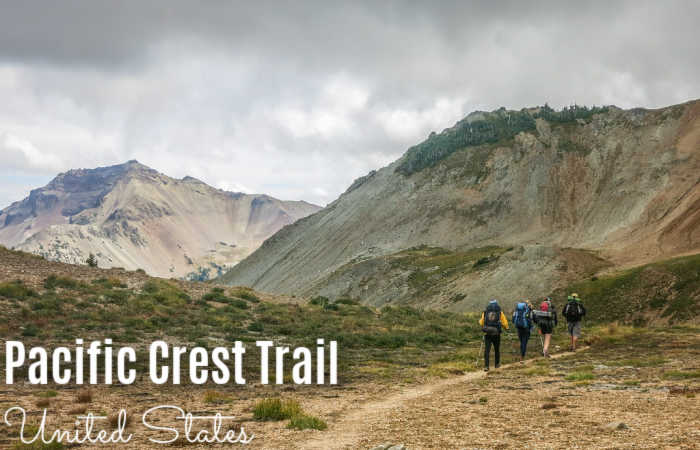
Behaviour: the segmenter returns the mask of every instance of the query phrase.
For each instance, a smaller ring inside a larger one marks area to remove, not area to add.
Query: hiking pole
[[[475,367],[478,367],[478,363],[484,344],[484,340],[482,337],[481,341],[481,345],[478,353],[477,354],[475,362]]]

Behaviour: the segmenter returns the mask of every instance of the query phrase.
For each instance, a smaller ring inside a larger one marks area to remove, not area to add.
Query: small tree
[[[98,266],[98,262],[97,259],[93,253],[90,253],[87,259],[86,260],[86,264],[91,267],[96,267]]]

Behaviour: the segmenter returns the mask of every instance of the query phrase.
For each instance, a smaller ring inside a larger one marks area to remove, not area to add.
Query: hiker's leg
[[[573,338],[573,343],[574,351],[576,348],[577,341],[581,336],[581,323],[579,320],[575,325],[574,329]]]
[[[573,324],[571,335],[572,341],[572,350],[575,351],[578,338],[581,336],[581,322],[579,321]]]
[[[529,337],[529,330],[525,329],[518,328],[518,335],[520,343],[520,357],[524,357],[526,353],[527,344]]]
[[[500,364],[500,334],[494,336],[494,342],[495,362],[495,367],[498,368]]]
[[[544,339],[544,353],[547,354],[548,354],[549,345],[550,345],[551,334],[547,333],[549,334],[545,334]]]
[[[530,336],[530,330],[526,329],[525,331],[524,329],[524,334],[521,346],[521,352],[523,359],[525,356],[527,351],[527,347]]]
[[[485,350],[484,355],[484,360],[485,368],[489,368],[489,356],[491,344],[492,343],[489,335],[485,335],[484,338],[485,345],[484,346]]]

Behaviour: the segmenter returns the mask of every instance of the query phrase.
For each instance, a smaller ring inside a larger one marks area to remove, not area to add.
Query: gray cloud
[[[572,103],[657,107],[693,99],[700,91],[700,39],[697,30],[700,8],[698,2],[675,2],[671,7],[660,2],[543,2],[535,6],[522,2],[309,2],[210,2],[176,1],[122,2],[85,0],[56,2],[0,1],[0,134],[2,138],[0,183],[11,183],[4,174],[12,167],[38,176],[48,171],[109,164],[135,158],[175,177],[190,174],[219,187],[269,193],[276,196],[326,203],[342,192],[353,179],[394,159],[433,130],[440,131],[474,109],[515,108],[548,102],[556,107]],[[0,205],[14,199],[0,189]]]

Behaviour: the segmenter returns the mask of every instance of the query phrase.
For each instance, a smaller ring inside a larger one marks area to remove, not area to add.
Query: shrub
[[[52,290],[58,287],[68,289],[75,289],[79,286],[79,282],[72,278],[59,276],[52,274],[44,280],[44,287],[47,289]]]
[[[356,300],[351,298],[345,297],[341,298],[340,298],[335,301],[336,304],[355,305],[358,305],[359,303],[360,302]]]
[[[117,278],[101,278],[92,280],[92,284],[103,286],[107,289],[120,288],[127,288],[127,285]]]
[[[223,393],[213,390],[209,390],[204,393],[203,400],[205,403],[212,404],[219,404],[229,402],[231,399],[231,397]]]
[[[45,398],[52,398],[57,396],[58,394],[58,392],[54,390],[49,390],[36,394],[38,397]]]
[[[46,444],[39,440],[31,444],[25,444],[20,442],[15,444],[12,448],[12,450],[61,450],[67,448],[61,443],[56,441]],[[36,434],[37,430],[30,431],[28,428],[25,431],[25,435],[33,436]]]
[[[261,332],[263,331],[263,327],[262,323],[258,322],[253,322],[249,324],[247,328],[250,331],[257,332]]]
[[[27,288],[21,280],[17,280],[13,282],[8,282],[0,283],[0,296],[7,297],[7,298],[20,300],[29,297],[35,297],[37,296],[36,292],[29,288]]]
[[[266,398],[254,404],[253,411],[254,420],[269,421],[276,421],[290,419],[297,415],[301,415],[302,411],[299,403],[295,400],[283,400],[279,398]]]
[[[87,265],[91,267],[96,267],[98,266],[98,262],[96,256],[92,253],[90,253],[88,257],[85,262],[86,262]]]
[[[80,392],[77,394],[77,402],[80,403],[88,403],[92,402],[92,394],[89,390],[85,390]]]
[[[113,428],[117,428],[119,424],[120,412],[116,412],[108,416],[108,423],[109,421],[111,427]],[[125,417],[125,426],[129,426],[129,425],[132,420],[132,419],[128,412],[127,411],[127,415]]]
[[[304,414],[292,416],[290,422],[287,426],[287,428],[299,430],[311,429],[320,430],[325,430],[327,427],[327,423],[324,421],[316,417]]]
[[[700,378],[700,370],[684,371],[675,370],[673,371],[669,371],[663,374],[664,378],[669,379],[689,379]]]
[[[38,335],[39,333],[39,329],[36,325],[32,324],[27,324],[24,328],[22,332],[22,336],[27,337],[34,337]]]
[[[583,381],[596,379],[594,374],[590,372],[583,371],[581,372],[574,372],[570,374],[565,377],[565,380],[570,381]]]
[[[317,296],[313,298],[308,302],[312,305],[321,306],[325,305],[329,303],[329,299],[327,297],[321,296]]]
[[[487,256],[488,257],[483,257],[477,260],[473,265],[474,268],[487,264],[490,262],[490,258]]]

